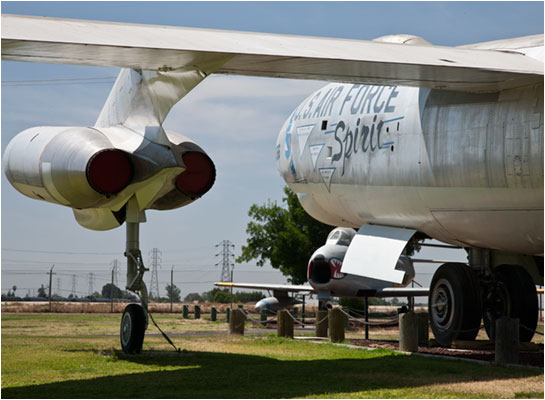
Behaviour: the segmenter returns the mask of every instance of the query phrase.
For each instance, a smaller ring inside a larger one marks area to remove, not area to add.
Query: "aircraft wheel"
[[[436,271],[432,280],[428,304],[430,319],[430,324],[436,340],[442,347],[449,347],[453,339],[474,340],[479,330],[482,311],[479,282],[472,270],[466,264],[456,263],[448,263],[443,265]]]
[[[538,301],[534,283],[532,279],[525,269],[519,266],[511,265],[500,265],[493,271],[496,279],[496,284],[490,291],[486,299],[486,309],[483,314],[483,319],[486,331],[490,340],[495,340],[495,323],[496,319],[505,316],[519,319],[519,340],[522,342],[530,342],[537,326],[538,316]]]
[[[146,320],[143,308],[137,304],[129,304],[125,309],[122,316],[120,334],[121,344],[123,352],[128,354],[135,353],[140,353],[142,350],[143,342],[145,331],[145,322]]]

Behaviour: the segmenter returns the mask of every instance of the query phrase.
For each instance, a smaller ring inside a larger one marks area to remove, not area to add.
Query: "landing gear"
[[[142,349],[143,341],[148,324],[148,294],[146,286],[143,280],[144,273],[149,270],[144,267],[139,244],[139,226],[140,222],[145,222],[145,215],[143,211],[139,211],[138,204],[135,197],[132,197],[127,204],[126,219],[126,248],[125,255],[127,258],[127,290],[138,293],[143,305],[131,304],[126,307],[123,314],[121,322],[120,336],[122,349],[124,353],[140,353]]]
[[[479,283],[475,274],[467,265],[459,263],[445,263],[435,273],[431,284],[428,305],[431,327],[437,341],[441,346],[448,347],[454,339],[474,340],[479,330],[482,312],[481,297]]]
[[[485,294],[483,321],[488,336],[493,342],[495,339],[495,320],[503,316],[508,316],[512,318],[518,318],[520,326],[519,337],[521,342],[530,342],[537,326],[538,316],[538,302],[534,282],[524,268],[514,265],[501,265],[494,269],[494,283]]]
[[[122,349],[124,353],[132,354],[133,353],[141,353],[146,326],[146,316],[142,307],[136,304],[129,304],[125,309],[122,315],[120,336]]]

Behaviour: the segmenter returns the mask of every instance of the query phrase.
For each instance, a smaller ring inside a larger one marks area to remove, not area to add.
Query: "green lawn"
[[[277,338],[272,335],[265,337],[231,337],[227,335],[184,337],[173,337],[174,342],[185,351],[175,354],[161,336],[147,335],[143,354],[127,356],[120,352],[118,334],[120,315],[42,314],[3,314],[2,318],[2,398],[223,398],[434,398],[470,398],[528,397],[543,398],[543,372],[533,369],[487,366],[459,361],[450,361],[403,355],[387,350],[368,351],[360,349],[350,349],[327,344],[317,344]],[[227,331],[225,323],[185,321],[175,316],[159,315],[154,318],[168,332]],[[148,333],[158,333],[151,325]]]

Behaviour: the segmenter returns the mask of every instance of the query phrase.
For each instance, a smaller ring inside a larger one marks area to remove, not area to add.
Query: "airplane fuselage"
[[[329,225],[359,227],[366,223],[416,229],[443,242],[470,247],[479,247],[532,255],[543,255],[543,86],[539,85],[493,93],[480,94],[391,86],[376,86],[352,84],[330,84],[312,94],[295,109],[280,131],[277,142],[276,155],[279,171],[289,186],[298,194],[302,205],[311,216]]]

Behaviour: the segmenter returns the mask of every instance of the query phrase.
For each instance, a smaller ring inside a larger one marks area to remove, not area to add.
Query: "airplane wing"
[[[377,291],[373,297],[407,297],[428,296],[429,294],[429,288],[409,288],[405,287],[403,288],[384,288]]]
[[[140,70],[169,71],[183,69],[197,70],[206,75],[214,73],[321,80],[373,84],[413,86],[474,92],[491,91],[543,82],[543,62],[513,52],[437,46],[419,46],[370,41],[337,39],[187,28],[8,15],[2,15],[2,60],[122,67]]]
[[[314,292],[314,289],[309,285],[295,285],[273,284],[266,284],[244,283],[218,282],[216,282],[214,286],[232,288],[230,287],[253,289],[264,290],[268,290],[290,292]]]

